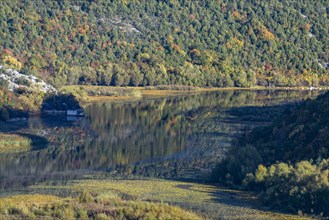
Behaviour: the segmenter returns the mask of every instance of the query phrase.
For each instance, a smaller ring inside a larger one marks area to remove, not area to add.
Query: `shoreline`
[[[251,87],[209,87],[177,86],[176,84],[174,89],[169,89],[173,86],[168,85],[164,86],[163,85],[164,89],[158,88],[162,86],[136,87],[125,87],[103,86],[77,85],[71,85],[67,86],[64,86],[60,89],[70,92],[80,89],[84,90],[87,94],[85,98],[87,99],[81,102],[82,105],[98,102],[113,102],[130,101],[146,99],[166,97],[181,96],[190,95],[208,92],[225,91],[252,91],[267,90],[280,91],[278,90],[287,91],[322,91],[329,90],[329,87],[267,87],[263,86]],[[105,92],[111,95],[104,95]],[[94,95],[90,95],[89,93],[95,93]]]
[[[125,87],[105,86],[77,85],[67,85],[60,88],[60,91],[67,93],[77,94],[79,90],[85,93],[82,97],[76,97],[80,98],[79,103],[83,108],[90,104],[96,103],[117,102],[125,102],[159,98],[174,97],[193,95],[209,92],[224,91],[329,91],[329,87],[321,86],[323,87],[267,87],[263,86],[247,87],[196,87],[192,86],[170,85],[151,86],[143,87],[135,87],[129,86]],[[11,118],[6,122],[25,121],[30,117],[44,115],[44,112],[40,111],[32,111],[26,112],[26,116],[22,117]],[[95,95],[88,94],[92,92]]]

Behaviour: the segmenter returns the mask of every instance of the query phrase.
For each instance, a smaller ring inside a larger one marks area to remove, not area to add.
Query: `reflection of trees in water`
[[[99,135],[94,144],[104,147],[111,147],[116,152],[122,152],[122,155],[118,154],[114,161],[120,160],[125,164],[132,162],[136,162],[140,160],[145,160],[172,154],[183,150],[184,146],[182,137],[186,137],[191,131],[189,125],[179,111],[168,111],[166,100],[160,101],[142,102],[119,105],[113,104],[106,104],[90,106],[87,111],[91,126]]]
[[[194,170],[209,168],[210,164],[217,161],[223,154],[224,148],[229,146],[232,136],[243,129],[246,125],[235,118],[240,118],[244,111],[237,112],[228,110],[236,107],[245,106],[272,105],[282,102],[310,97],[315,94],[307,91],[303,92],[293,91],[222,91],[181,97],[120,103],[94,104],[86,108],[85,112],[88,118],[76,123],[76,125],[68,124],[61,127],[61,123],[43,122],[32,121],[30,128],[42,128],[48,131],[47,137],[50,144],[49,148],[38,151],[20,154],[1,156],[0,175],[10,181],[10,177],[20,176],[22,177],[31,176],[31,180],[37,177],[47,179],[52,177],[76,175],[94,170],[108,171],[115,170],[122,174],[132,174],[152,176],[173,177],[191,176],[195,174]],[[249,110],[250,115],[260,113]],[[256,123],[252,122],[248,126]],[[1,180],[2,185],[5,180]]]

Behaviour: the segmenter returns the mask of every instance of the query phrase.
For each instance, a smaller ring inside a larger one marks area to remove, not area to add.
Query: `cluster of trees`
[[[260,164],[254,174],[248,174],[244,181],[245,186],[251,189],[264,191],[262,196],[263,200],[266,204],[281,208],[284,207],[287,209],[300,212],[320,214],[325,216],[329,216],[329,202],[328,198],[329,194],[329,184],[328,180],[329,170],[329,159],[325,159],[314,163],[304,160],[293,165],[286,163],[276,163],[267,167]]]
[[[327,200],[329,191],[329,175],[328,165],[329,151],[328,128],[329,120],[327,116],[329,113],[329,93],[320,96],[315,100],[308,100],[292,109],[288,108],[284,111],[283,115],[276,120],[271,126],[254,129],[251,133],[238,140],[228,154],[227,158],[220,162],[213,171],[213,176],[214,180],[233,185],[239,185],[251,189],[262,192],[262,197],[264,201],[270,204],[294,211],[299,211],[318,214],[329,215],[329,205]]]
[[[8,81],[4,80],[0,78],[0,122],[1,120],[5,121],[11,118],[22,117],[26,117],[28,114],[28,112],[34,112],[40,110],[40,108],[44,98],[44,93],[37,90],[29,90],[24,87],[19,87],[14,91],[8,90]]]
[[[85,100],[86,96],[85,92],[80,89],[71,92],[55,94],[46,94],[42,91],[32,86],[27,87],[22,85],[28,83],[28,81],[16,80],[15,83],[19,83],[20,86],[12,91],[8,89],[8,81],[0,78],[0,121],[6,121],[12,118],[18,118],[27,117],[31,113],[37,113],[43,110],[58,110],[77,109],[81,108],[79,102]]]
[[[92,1],[87,0],[47,1],[40,0],[28,2],[21,0],[13,1],[5,0],[0,2],[0,47],[1,60],[3,64],[33,75],[40,76],[55,85],[70,84],[113,85],[121,86],[130,85],[135,86],[142,85],[177,84],[203,86],[245,86],[262,85],[293,86],[297,85],[312,86],[329,84],[328,69],[328,51],[327,42],[328,38],[326,0],[296,2],[288,1],[243,1],[216,0],[198,1],[175,0],[109,1],[102,0]]]

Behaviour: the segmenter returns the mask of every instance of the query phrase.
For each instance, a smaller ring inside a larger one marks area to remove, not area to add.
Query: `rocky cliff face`
[[[8,82],[8,89],[12,91],[13,91],[21,87],[23,87],[28,90],[37,90],[41,91],[45,93],[53,93],[57,94],[57,90],[52,86],[48,84],[34,76],[22,74],[15,70],[11,69],[5,67],[0,65],[0,79],[2,79]]]

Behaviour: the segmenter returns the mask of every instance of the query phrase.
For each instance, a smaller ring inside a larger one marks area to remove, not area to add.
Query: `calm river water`
[[[255,126],[266,126],[281,112],[304,99],[315,97],[319,95],[319,91],[221,91],[185,96],[164,98],[117,103],[99,103],[90,105],[84,109],[86,118],[49,117],[34,117],[22,122],[13,122],[1,123],[0,131],[5,132],[17,133],[31,139],[34,146],[31,151],[23,153],[7,154],[0,154],[0,189],[20,188],[40,182],[73,179],[98,175],[113,176],[113,178],[128,178],[132,176],[138,176],[177,179],[192,179],[204,182],[209,177],[212,167],[224,156],[233,139],[242,134],[246,133]],[[44,143],[41,148],[40,142]]]

